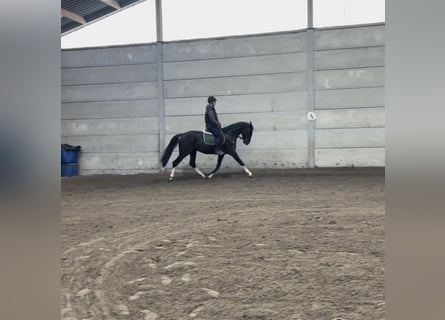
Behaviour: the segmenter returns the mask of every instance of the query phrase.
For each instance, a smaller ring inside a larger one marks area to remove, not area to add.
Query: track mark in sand
[[[191,278],[190,274],[186,273],[188,274],[184,274],[181,278],[181,280],[185,282],[189,282],[191,279]]]
[[[168,285],[172,282],[171,278],[170,278],[167,276],[162,276],[161,279],[161,283],[164,285]]]
[[[266,247],[267,245],[268,244],[258,243],[256,244],[255,245],[255,246],[260,247]]]
[[[91,292],[91,290],[87,288],[80,290],[77,294],[78,297],[82,298],[87,295]]]
[[[145,314],[144,320],[156,320],[158,318],[158,314],[155,313],[150,311],[151,310],[141,310],[140,312]]]
[[[121,305],[114,306],[116,307],[114,308],[116,313],[120,315],[129,315],[130,313],[127,306],[123,304],[119,304]]]
[[[86,260],[90,258],[92,256],[89,255],[85,255],[87,256],[80,256],[74,259],[79,260]]]
[[[144,281],[146,278],[144,277],[136,279],[129,281],[127,281],[126,284],[135,284],[135,283]]]
[[[210,248],[223,248],[223,246],[221,245],[203,245],[203,247]]]
[[[130,301],[134,301],[139,299],[141,295],[145,294],[146,292],[141,291],[139,292],[138,292],[131,296],[129,298]]]
[[[63,316],[67,313],[72,311],[72,308],[68,307],[66,308],[62,308],[61,313],[62,317]]]
[[[139,249],[140,248],[136,249],[133,249],[121,252],[124,254],[127,254],[136,253],[136,254],[141,252],[142,250],[143,252],[143,249]]]
[[[186,248],[189,249],[194,246],[200,243],[198,242],[200,241],[192,240],[191,242],[186,244]]]
[[[254,308],[245,311],[242,316],[243,318],[262,319],[271,317],[272,315],[276,315],[279,313],[276,311],[271,309],[261,308]]]
[[[204,309],[204,306],[201,305],[199,306],[192,311],[189,315],[189,317],[195,318],[198,314],[200,311]]]
[[[149,258],[145,258],[143,259],[144,265],[148,265],[148,267],[152,269],[156,269],[157,268],[156,263],[151,259]]]
[[[85,242],[75,245],[68,249],[63,252],[63,255],[65,255],[72,252],[73,251],[74,251],[79,248],[77,247],[82,247],[90,245],[96,242],[98,242],[105,239],[106,238],[101,237],[101,238],[96,239],[89,242]]]
[[[217,239],[215,237],[211,236],[209,236],[208,239],[210,241],[217,241]]]
[[[79,243],[78,246],[87,246],[100,241],[103,240],[105,240],[105,238],[101,237],[102,238],[95,239],[91,241],[87,242]]]
[[[164,267],[164,269],[170,269],[183,267],[192,266],[196,265],[196,263],[189,261],[180,261]]]
[[[219,292],[206,288],[200,288],[203,290],[207,292],[210,296],[214,298],[218,298],[220,294],[219,293]]]

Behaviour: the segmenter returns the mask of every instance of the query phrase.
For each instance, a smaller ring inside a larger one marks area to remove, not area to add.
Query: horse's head
[[[244,144],[247,145],[250,143],[253,132],[253,128],[252,121],[251,123],[250,121],[248,126],[244,126],[241,132],[242,138]]]

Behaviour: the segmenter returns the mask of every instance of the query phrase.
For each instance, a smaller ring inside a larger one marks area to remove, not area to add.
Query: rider
[[[224,145],[225,139],[222,130],[222,125],[219,121],[215,107],[217,99],[213,96],[209,96],[207,102],[208,100],[208,104],[206,107],[205,115],[205,119],[206,129],[210,132],[215,136],[215,153],[219,155],[223,155],[222,148],[223,143]]]

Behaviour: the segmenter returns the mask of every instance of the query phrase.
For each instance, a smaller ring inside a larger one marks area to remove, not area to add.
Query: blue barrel
[[[66,144],[61,144],[61,177],[68,177],[75,176],[79,175],[79,158],[81,146],[74,146]]]
[[[78,164],[62,164],[61,169],[61,176],[63,177],[67,177],[78,176],[79,174],[79,168]]]

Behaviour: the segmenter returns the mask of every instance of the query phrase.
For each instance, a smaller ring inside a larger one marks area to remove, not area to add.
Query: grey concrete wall
[[[68,50],[62,52],[62,143],[83,146],[80,161],[80,174],[127,173],[149,172],[159,170],[158,116],[156,53],[155,45]]]
[[[384,29],[383,24],[373,26],[316,30],[315,35],[315,106],[317,117],[315,124],[315,165],[319,167],[352,166],[384,166],[385,160],[385,135],[384,68],[385,64]]]
[[[308,138],[310,127],[306,118],[308,108],[306,30],[271,34],[171,42],[162,44],[162,68],[157,68],[156,44],[92,49],[67,50],[62,52],[62,142],[82,145],[81,174],[150,172],[159,170],[159,155],[174,134],[191,130],[201,130],[204,126],[204,113],[207,95],[215,95],[218,99],[217,108],[221,122],[225,124],[241,121],[252,121],[255,128],[252,143],[248,146],[238,143],[239,154],[250,168],[295,168],[308,166]],[[315,148],[314,153],[315,165],[320,167],[343,166],[384,166],[384,135],[385,131],[384,94],[384,25],[318,29],[315,32],[314,70],[315,108],[317,115],[314,128]],[[215,166],[217,157],[198,154],[197,165],[208,170]],[[161,110],[158,105],[158,70],[163,70]],[[238,163],[226,156],[222,167],[237,168]],[[186,157],[181,167],[189,165]],[[159,149],[159,140],[166,143]],[[177,156],[175,151],[169,164]]]

